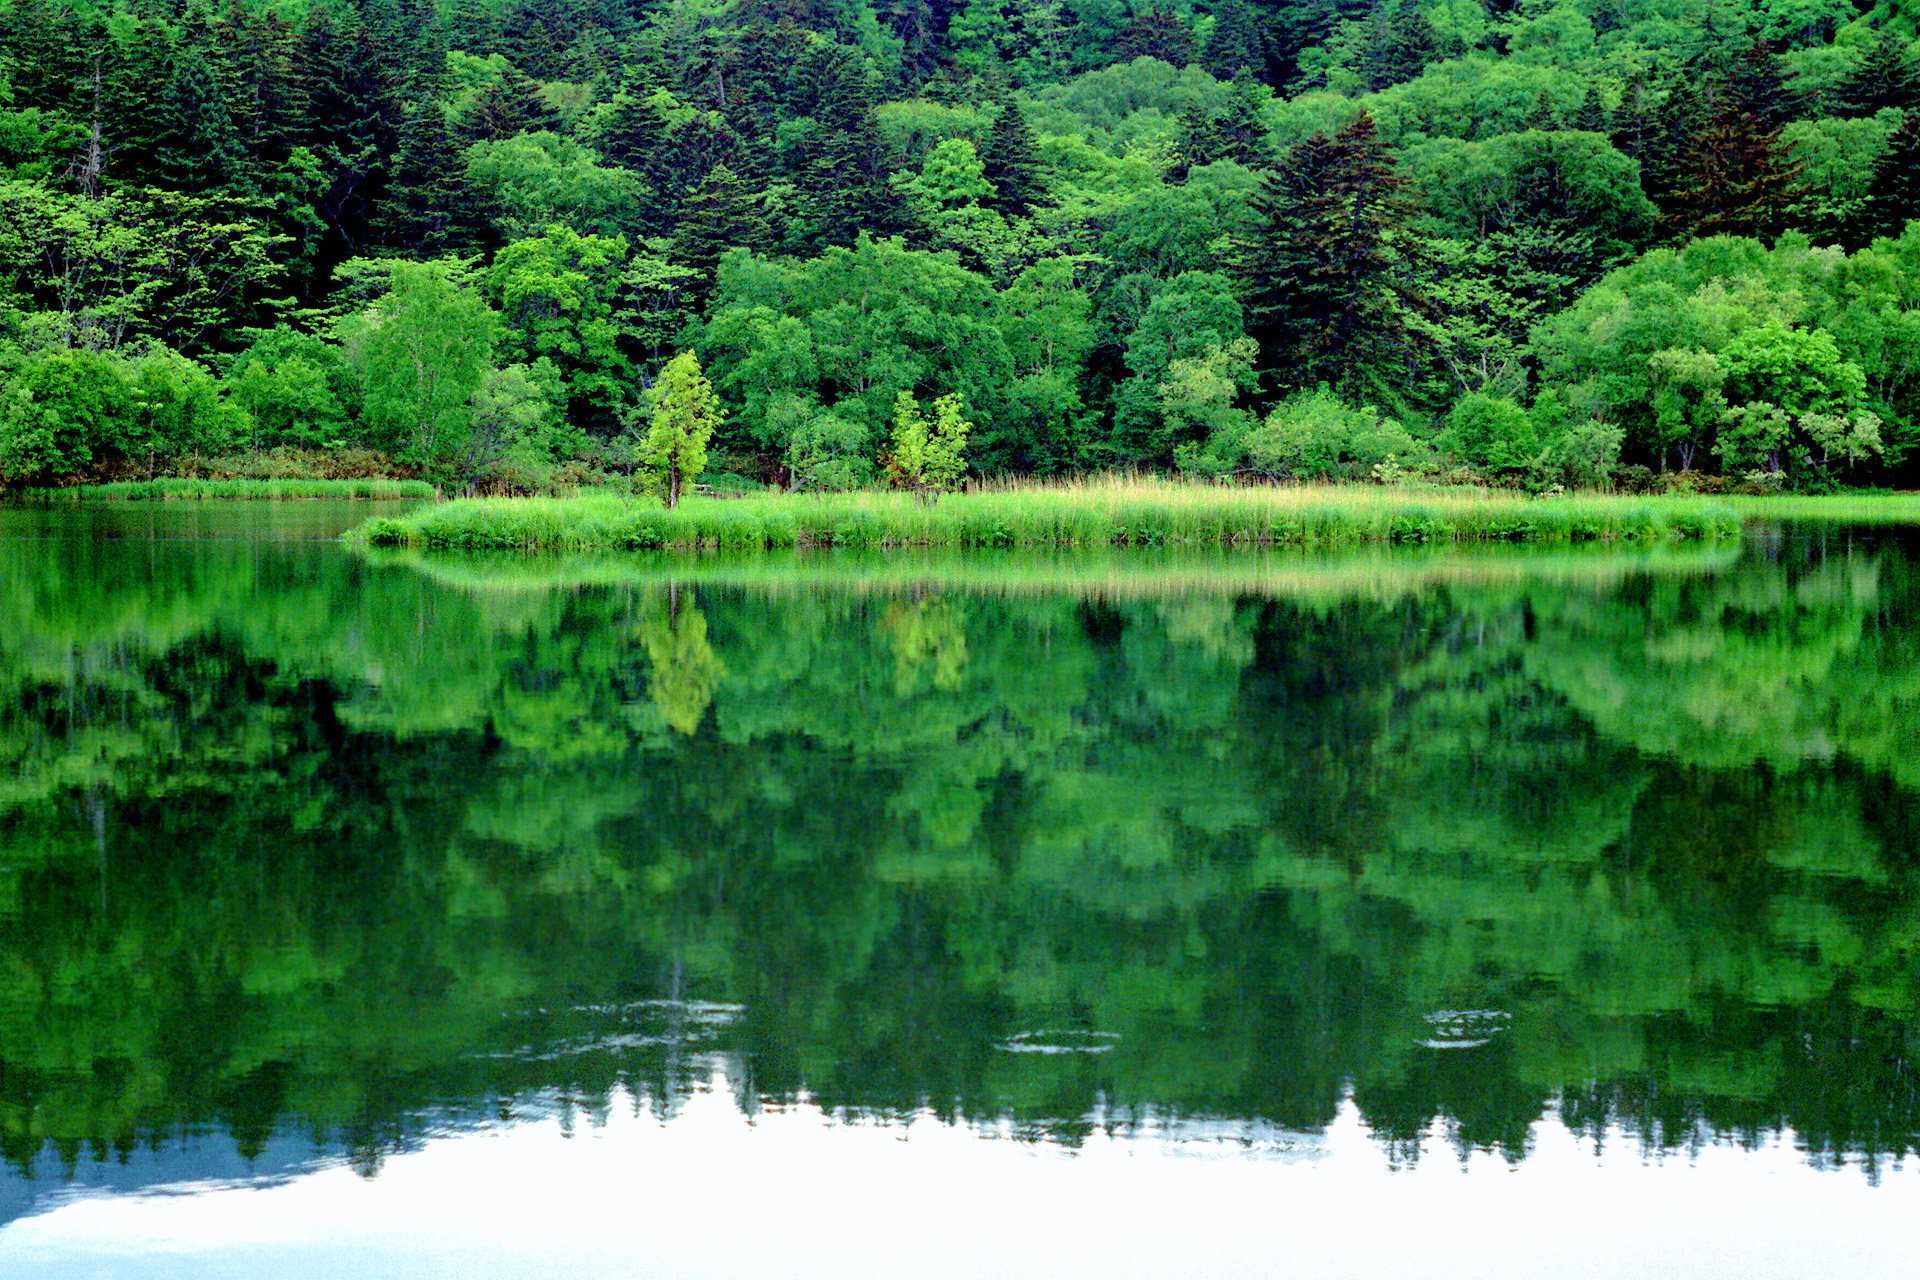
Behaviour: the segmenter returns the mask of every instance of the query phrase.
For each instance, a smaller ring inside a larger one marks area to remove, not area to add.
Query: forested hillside
[[[1790,487],[1909,482],[1920,457],[1920,116],[1920,52],[1911,0],[1862,11],[1852,0],[1171,0],[294,0],[0,1],[0,483],[16,486],[231,451],[302,450],[303,467],[380,456],[448,481],[528,490],[624,461],[648,381],[677,352],[694,351],[727,410],[712,467],[794,486],[846,486],[884,477],[885,433],[897,396],[959,395],[973,423],[972,469],[1044,474],[1123,466],[1283,478],[1480,478],[1515,483]]]

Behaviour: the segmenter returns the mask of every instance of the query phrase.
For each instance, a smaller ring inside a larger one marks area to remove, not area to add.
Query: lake
[[[355,553],[334,537],[382,505],[213,503],[0,507],[0,1277],[611,1276],[1910,1276],[1920,1258],[1920,565],[1910,531],[1784,526],[1730,544],[1643,550],[529,557]]]

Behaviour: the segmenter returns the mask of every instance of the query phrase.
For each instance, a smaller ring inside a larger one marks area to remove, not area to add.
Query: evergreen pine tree
[[[256,166],[271,166],[284,160],[290,152],[299,107],[291,77],[291,56],[294,39],[294,29],[274,12],[256,13],[239,0],[229,0],[228,7],[213,25],[210,62],[223,90],[243,148]]]
[[[1172,149],[1173,159],[1166,173],[1167,181],[1175,183],[1184,182],[1192,168],[1209,164],[1223,157],[1227,145],[1220,115],[1198,100],[1188,104],[1181,112]]]
[[[1783,229],[1786,208],[1804,192],[1797,182],[1805,166],[1794,161],[1779,128],[1770,128],[1753,116],[1731,104],[1716,115],[1683,152],[1680,180],[1670,197],[1669,226],[1681,239],[1726,234],[1770,240]]]
[[[1008,217],[1025,216],[1045,200],[1045,189],[1041,178],[1037,138],[1025,119],[1016,98],[1009,96],[1000,108],[992,130],[980,154],[986,179],[994,186],[994,193],[983,203]]]
[[[1658,115],[1653,102],[1653,96],[1643,80],[1637,78],[1624,85],[1619,103],[1609,119],[1606,131],[1616,148],[1626,155],[1642,163],[1644,169],[1647,155],[1654,147],[1658,129]]]
[[[1853,68],[1835,85],[1833,93],[1837,114],[1844,116],[1867,116],[1889,107],[1907,112],[1920,106],[1920,59],[1916,59],[1911,41],[1893,31],[1883,30],[1857,54]]]
[[[1909,222],[1920,219],[1920,109],[1907,112],[1901,127],[1890,137],[1888,150],[1876,164],[1866,203],[1859,216],[1857,243],[1863,244],[1875,237],[1900,235]]]
[[[1790,76],[1765,43],[1756,42],[1727,71],[1727,90],[1730,101],[1769,128],[1784,126],[1800,116],[1804,105],[1801,95],[1791,87]]]
[[[1226,103],[1217,121],[1217,127],[1221,148],[1218,158],[1233,160],[1249,168],[1268,168],[1274,160],[1263,112],[1270,94],[1250,73],[1243,72],[1236,76],[1229,90]]]
[[[1364,394],[1390,393],[1392,382],[1404,382],[1420,342],[1408,316],[1425,304],[1409,282],[1411,259],[1419,253],[1407,230],[1413,211],[1391,157],[1369,115],[1365,112],[1333,138],[1320,133],[1287,151],[1252,202],[1257,226],[1239,245],[1235,259],[1250,333],[1259,344],[1265,373],[1281,389],[1324,383]]]
[[[876,93],[863,64],[849,52],[836,49],[826,53],[819,69],[823,82],[814,115],[820,127],[801,179],[801,201],[810,226],[809,237],[817,246],[849,244],[864,230],[877,236],[892,234],[905,224],[899,198],[890,183],[891,157],[875,113]]]
[[[237,193],[250,189],[245,156],[225,98],[206,61],[196,50],[182,52],[161,105],[160,120],[155,139],[156,159],[160,177],[166,185],[188,194]]]
[[[1550,132],[1559,129],[1559,119],[1552,97],[1546,90],[1542,89],[1538,93],[1532,106],[1522,125],[1527,130]]]
[[[1114,51],[1119,60],[1128,61],[1142,57],[1153,57],[1177,67],[1188,66],[1196,59],[1196,44],[1192,31],[1171,11],[1159,7],[1144,13],[1135,12],[1129,25],[1121,32],[1114,45]]]
[[[481,89],[460,115],[459,134],[468,142],[505,140],[523,132],[559,129],[559,115],[541,98],[539,86],[511,64],[502,76]]]
[[[1590,84],[1582,104],[1568,120],[1568,126],[1571,130],[1597,133],[1608,133],[1609,118],[1597,87]]]
[[[1263,78],[1267,69],[1267,38],[1262,24],[1247,0],[1223,0],[1215,9],[1213,27],[1204,44],[1200,58],[1200,65],[1218,80],[1229,80],[1244,71]]]
[[[1684,189],[1692,177],[1697,141],[1705,126],[1704,114],[1694,88],[1682,80],[1674,84],[1654,115],[1651,127],[1637,158],[1641,161],[1643,188],[1650,199],[1670,215],[1676,211]]]
[[[670,248],[671,259],[700,273],[688,292],[698,305],[710,294],[718,261],[729,250],[738,246],[761,251],[772,246],[774,238],[755,198],[745,184],[724,164],[710,170],[682,204]]]
[[[1359,74],[1368,91],[1377,92],[1417,78],[1438,56],[1437,38],[1431,24],[1415,0],[1396,0],[1391,4],[1383,4],[1369,17],[1356,44],[1352,69]]]
[[[371,238],[384,246],[424,257],[473,252],[483,247],[489,235],[480,194],[468,179],[463,151],[450,133],[442,109],[434,102],[416,102],[400,129],[400,141],[385,196],[371,216]]]

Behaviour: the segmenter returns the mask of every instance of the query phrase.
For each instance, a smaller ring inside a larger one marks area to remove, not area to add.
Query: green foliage
[[[336,325],[347,363],[363,387],[365,418],[374,440],[405,458],[424,463],[452,455],[463,447],[472,424],[472,399],[494,367],[493,356],[501,332],[500,318],[480,292],[471,263],[456,258],[422,263],[396,262],[378,269],[386,290],[367,310],[346,317]]]
[[[902,391],[896,398],[888,466],[905,486],[929,503],[956,485],[966,468],[964,455],[973,424],[965,419],[960,398],[951,394],[935,399],[930,421],[909,393]]]
[[[668,362],[645,396],[644,418],[636,418],[629,426],[630,431],[645,425],[634,446],[635,463],[646,472],[670,509],[679,502],[684,483],[699,476],[706,466],[707,447],[722,419],[715,392],[692,352],[683,352]]]

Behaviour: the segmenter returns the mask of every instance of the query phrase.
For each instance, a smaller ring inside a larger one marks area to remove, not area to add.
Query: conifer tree
[[[488,237],[481,196],[468,178],[463,151],[451,135],[441,108],[434,102],[418,102],[400,129],[400,140],[385,197],[372,215],[371,236],[380,244],[426,258],[476,251]]]
[[[1238,246],[1235,263],[1250,333],[1259,344],[1265,374],[1280,388],[1325,384],[1379,395],[1406,377],[1408,361],[1421,344],[1409,317],[1426,305],[1411,282],[1411,267],[1418,251],[1407,230],[1413,211],[1392,158],[1365,111],[1333,138],[1319,133],[1286,152],[1251,204],[1257,224]]]
[[[1568,120],[1568,126],[1571,130],[1597,133],[1608,133],[1609,118],[1597,87],[1590,84],[1582,104]]]
[[[479,91],[460,117],[459,133],[468,142],[505,140],[523,132],[558,129],[559,115],[541,99],[539,86],[516,67],[509,66],[505,74]]]
[[[1858,243],[1864,243],[1879,236],[1898,237],[1909,223],[1920,218],[1920,109],[1907,112],[1901,127],[1890,137],[1888,150],[1876,164],[1867,200],[1858,220],[1859,228]]]
[[[155,157],[160,178],[169,186],[186,193],[198,195],[222,192],[239,193],[250,189],[243,150],[223,93],[202,55],[191,49],[182,52],[162,103],[155,143]]]
[[[1196,44],[1192,31],[1171,11],[1157,7],[1144,13],[1135,11],[1129,24],[1120,34],[1114,45],[1114,52],[1123,62],[1143,57],[1152,57],[1179,68],[1189,65],[1196,59]]]
[[[1551,95],[1543,88],[1537,95],[1530,111],[1524,122],[1524,129],[1551,133],[1559,128],[1559,118]]]
[[[899,198],[889,182],[892,165],[889,149],[877,123],[875,89],[863,65],[847,51],[835,50],[823,55],[821,92],[813,114],[820,127],[800,183],[802,203],[815,245],[850,244],[863,231],[882,236],[898,231],[904,223]]]
[[[688,290],[698,304],[710,293],[718,260],[735,246],[761,251],[771,247],[774,238],[755,198],[730,168],[719,164],[706,174],[699,187],[689,194],[681,208],[668,256],[700,274]]]
[[[1637,78],[1624,85],[1619,103],[1609,118],[1606,130],[1615,147],[1624,154],[1642,163],[1644,169],[1647,155],[1654,148],[1658,130],[1658,118],[1651,93],[1643,80]]]
[[[980,154],[986,179],[994,186],[994,193],[985,200],[986,205],[1008,217],[1025,216],[1046,199],[1041,178],[1037,138],[1025,119],[1016,98],[1009,96],[1000,108],[992,130]]]
[[[1217,125],[1222,145],[1219,158],[1231,160],[1254,169],[1270,167],[1274,159],[1263,111],[1269,97],[1268,91],[1251,73],[1243,71],[1234,78]]]
[[[1780,128],[1769,128],[1752,115],[1731,104],[1716,115],[1682,154],[1679,181],[1670,197],[1669,227],[1682,239],[1727,234],[1770,240],[1783,229],[1786,208],[1803,193],[1798,180],[1805,166],[1793,160],[1790,145],[1782,140]]]
[[[1911,41],[1890,30],[1883,30],[1859,52],[1852,68],[1834,87],[1833,96],[1837,113],[1843,116],[1870,116],[1885,108],[1909,111],[1920,106],[1920,59],[1916,59]]]
[[[713,388],[692,351],[686,351],[672,358],[646,393],[644,405],[630,416],[629,430],[640,434],[635,451],[637,462],[649,472],[660,487],[665,505],[670,509],[679,503],[684,487],[705,470],[708,444],[724,416]]]
[[[1799,117],[1805,104],[1801,94],[1792,87],[1790,76],[1765,43],[1756,42],[1728,71],[1726,81],[1729,100],[1769,128],[1781,127]]]
[[[1377,92],[1417,78],[1438,55],[1438,41],[1431,24],[1415,0],[1398,0],[1391,4],[1382,4],[1368,19],[1356,44],[1353,68],[1369,91]]]
[[[1218,80],[1230,80],[1243,71],[1263,78],[1267,69],[1267,37],[1260,20],[1247,0],[1222,0],[1215,10],[1213,27],[1204,44],[1200,58],[1200,65]]]

